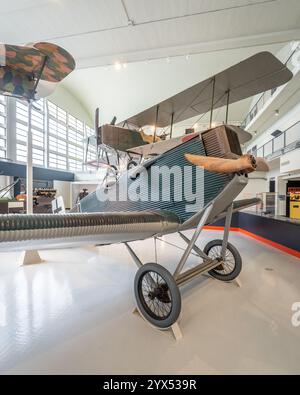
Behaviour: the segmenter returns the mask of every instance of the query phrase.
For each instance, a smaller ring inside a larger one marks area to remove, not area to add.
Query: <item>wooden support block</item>
[[[156,330],[160,330],[162,332],[169,330],[173,332],[172,333],[176,341],[177,341],[183,338],[182,332],[178,323],[179,322],[174,323],[170,328],[162,329],[159,328],[152,325],[142,316],[137,307],[135,307],[132,312],[132,314],[137,314],[145,321]]]
[[[42,263],[43,261],[40,256],[38,251],[36,250],[27,250],[29,251],[24,251],[22,252],[18,262],[21,266],[25,265],[29,265],[38,264]]]
[[[234,281],[239,288],[243,287],[242,286],[242,283],[241,282],[237,277]]]
[[[177,322],[175,323],[171,326],[171,329],[173,333],[174,337],[177,342],[179,340],[183,338],[182,332],[178,323]]]

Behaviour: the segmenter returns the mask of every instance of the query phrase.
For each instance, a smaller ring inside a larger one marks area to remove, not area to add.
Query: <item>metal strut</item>
[[[193,236],[188,245],[173,275],[175,280],[178,278],[191,252],[194,248],[198,238],[203,228],[206,223],[209,216],[213,207],[213,204],[210,204],[205,210],[198,224]]]
[[[221,256],[222,259],[225,260],[228,241],[230,229],[231,222],[232,218],[233,208],[233,204],[231,204],[228,208],[227,210],[225,222],[224,232],[222,245]]]
[[[211,103],[210,120],[210,126],[209,126],[211,129],[212,125],[213,116],[214,106],[215,91],[215,87],[216,79],[217,78],[213,77],[212,82],[212,99]]]
[[[157,130],[157,126],[159,113],[159,105],[157,105],[156,108],[156,113],[155,126],[153,138],[153,143],[155,143],[156,139]]]
[[[139,268],[143,266],[143,263],[141,261],[130,246],[129,245],[126,241],[125,243],[124,243],[132,258],[138,267]]]
[[[181,232],[177,232],[187,244],[187,246],[179,262],[173,275],[173,277],[179,287],[190,281],[195,277],[206,272],[207,272],[220,265],[220,259],[215,259],[213,260],[199,248],[196,244],[202,230],[208,219],[213,208],[213,203],[212,203],[206,207],[200,219],[192,238],[190,239]],[[227,209],[221,253],[221,258],[225,260],[228,243],[229,233],[233,210],[233,203]],[[192,253],[193,250],[196,254],[196,255],[203,259],[203,263],[183,272],[182,271],[189,257]],[[127,242],[124,243],[137,266],[140,268],[143,264],[136,254]],[[157,247],[156,243],[157,237],[154,237],[155,257],[155,262],[158,263],[157,256]],[[151,277],[149,281],[153,281]]]

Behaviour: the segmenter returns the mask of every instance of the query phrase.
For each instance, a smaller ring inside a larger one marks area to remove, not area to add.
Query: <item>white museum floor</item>
[[[240,277],[242,288],[202,276],[182,289],[183,302],[181,324],[184,338],[176,343],[169,332],[160,332],[152,328],[132,312],[134,306],[133,281],[136,269],[124,245],[91,248],[84,248],[42,251],[41,256],[47,263],[18,268],[17,260],[19,253],[0,253],[0,373],[43,374],[138,374],[263,373],[300,373],[300,327],[294,327],[291,322],[293,303],[300,302],[300,260],[237,233],[232,233],[229,240],[239,249],[244,261],[244,267]],[[158,241],[159,262],[171,268],[179,261],[180,251]],[[133,243],[143,262],[153,261],[154,253],[152,240]],[[199,246],[221,236],[221,232],[206,230],[199,242]],[[176,235],[169,235],[164,239],[183,247],[185,243]],[[189,262],[195,263],[198,258],[192,257]]]

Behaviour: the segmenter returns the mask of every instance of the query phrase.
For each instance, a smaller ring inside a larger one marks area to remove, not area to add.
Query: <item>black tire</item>
[[[210,275],[219,280],[227,282],[232,281],[240,274],[242,267],[242,259],[237,249],[230,243],[228,243],[226,253],[225,264],[221,264],[208,272]],[[223,240],[213,240],[207,244],[203,250],[205,254],[214,259],[221,257],[222,244]]]
[[[140,312],[149,323],[160,329],[166,329],[172,326],[177,321],[181,311],[181,297],[179,289],[171,273],[161,265],[154,263],[148,263],[144,265],[137,271],[134,282],[134,290],[137,306]]]
[[[130,160],[127,165],[127,170],[129,170],[137,166],[138,164],[136,161],[132,160]]]

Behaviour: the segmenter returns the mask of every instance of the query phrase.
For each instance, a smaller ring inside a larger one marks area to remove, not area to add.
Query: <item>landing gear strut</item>
[[[152,325],[160,329],[166,329],[176,327],[181,310],[181,298],[179,287],[191,281],[196,277],[202,274],[207,273],[218,280],[227,282],[235,280],[240,273],[242,268],[242,260],[238,251],[232,244],[228,242],[229,232],[232,214],[232,205],[228,207],[225,224],[224,235],[223,240],[213,240],[206,245],[203,251],[196,245],[197,241],[204,226],[209,219],[212,211],[213,205],[206,207],[195,231],[192,238],[188,239],[180,230],[179,234],[187,244],[187,246],[173,274],[172,274],[164,267],[156,263],[151,263],[143,264],[128,243],[124,243],[136,264],[139,268],[136,274],[134,284],[134,292],[138,310],[141,315]],[[201,263],[191,269],[183,271],[188,258],[193,253],[203,260]]]

